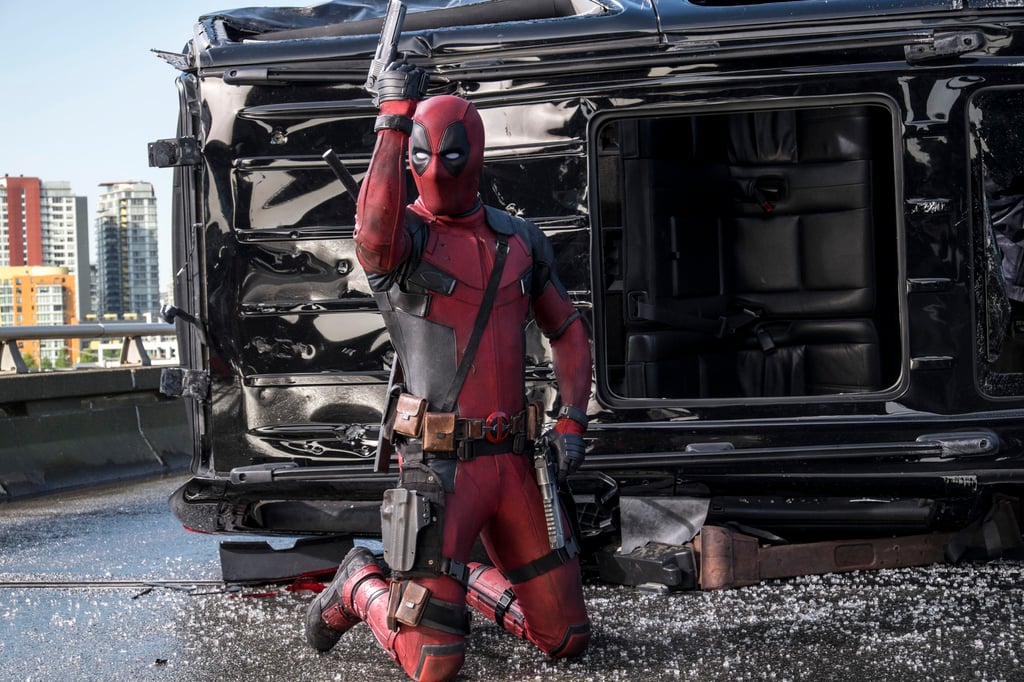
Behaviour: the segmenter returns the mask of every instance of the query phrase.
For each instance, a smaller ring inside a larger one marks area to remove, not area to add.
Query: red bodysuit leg
[[[363,594],[362,585],[357,594],[355,606],[358,614],[370,627],[378,641],[401,666],[412,679],[422,681],[445,680],[453,678],[464,664],[465,636],[428,627],[399,625],[397,631],[389,630],[387,624],[388,600],[386,596],[371,601],[369,597],[377,593],[380,585],[373,584],[366,587],[366,611],[362,610],[358,594]],[[442,555],[465,563],[487,519],[494,514],[502,483],[493,466],[496,457],[482,457],[472,461],[458,463],[455,491],[446,495],[442,536]],[[413,582],[430,590],[432,598],[455,604],[465,604],[466,588],[449,576],[412,578]]]
[[[547,654],[557,657],[573,657],[583,652],[590,640],[590,625],[584,603],[578,558],[513,586],[503,574],[548,554],[550,549],[542,503],[530,459],[515,455],[502,455],[502,492],[498,512],[483,533],[484,544],[497,568],[474,565],[466,601],[510,632],[531,642]],[[496,604],[508,604],[507,608],[496,608]]]

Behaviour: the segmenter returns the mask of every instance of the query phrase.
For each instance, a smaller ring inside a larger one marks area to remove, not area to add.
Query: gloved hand
[[[423,98],[425,93],[427,81],[427,75],[424,70],[406,61],[396,61],[391,63],[378,75],[375,85],[377,93],[374,103],[379,107],[382,114],[391,114],[411,116],[415,109],[415,102]],[[388,105],[389,102],[400,102],[405,106]]]
[[[581,435],[569,429],[562,433],[557,426],[544,434],[543,439],[555,452],[557,460],[557,480],[559,485],[564,484],[569,475],[575,473],[583,462],[585,457],[585,443]]]

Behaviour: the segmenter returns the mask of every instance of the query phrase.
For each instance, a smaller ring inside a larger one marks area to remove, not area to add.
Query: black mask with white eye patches
[[[444,130],[436,152],[439,162],[452,178],[459,176],[465,168],[469,158],[470,146],[468,136],[463,122],[455,121]],[[426,172],[435,153],[427,130],[421,123],[416,122],[411,133],[410,144],[410,163],[416,173],[421,176]]]

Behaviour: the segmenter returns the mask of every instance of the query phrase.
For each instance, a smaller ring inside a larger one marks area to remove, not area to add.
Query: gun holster
[[[400,487],[384,491],[381,510],[382,537],[385,561],[391,568],[396,579],[412,576],[438,576],[442,569],[442,538],[444,502],[445,493],[439,475],[422,465],[418,466],[408,464],[401,472]]]
[[[414,569],[417,557],[417,542],[421,529],[429,525],[432,518],[429,499],[405,488],[396,488],[384,491],[381,509],[382,537],[385,562],[395,571],[405,572]]]

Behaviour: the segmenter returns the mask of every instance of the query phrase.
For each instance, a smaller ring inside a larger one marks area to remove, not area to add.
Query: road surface
[[[400,680],[407,679],[375,643],[366,626],[357,626],[328,654],[317,654],[303,643],[302,618],[312,593],[275,587],[233,589],[222,585],[218,555],[219,537],[186,533],[168,510],[166,498],[182,479],[169,478],[113,488],[0,505],[0,680],[218,680],[223,682],[269,680]],[[863,572],[785,580],[722,592],[686,592],[660,596],[621,587],[587,585],[586,594],[594,629],[592,645],[582,659],[554,662],[481,618],[475,618],[461,680],[489,681],[666,680],[736,681],[833,680],[1024,680],[1024,564],[1000,561],[985,565]]]

